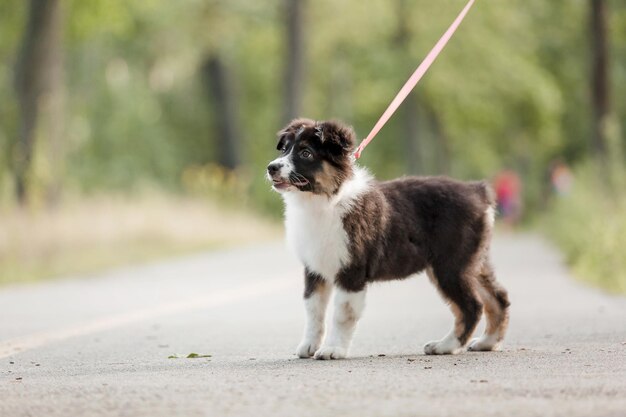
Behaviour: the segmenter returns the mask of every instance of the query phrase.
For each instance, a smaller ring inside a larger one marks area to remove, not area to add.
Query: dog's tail
[[[495,221],[496,211],[496,195],[493,189],[490,184],[486,181],[478,181],[474,183],[477,195],[483,206],[484,219],[486,230],[490,231],[493,227]]]
[[[496,208],[496,195],[491,185],[486,181],[478,181],[474,183],[478,194],[483,203],[488,207]]]

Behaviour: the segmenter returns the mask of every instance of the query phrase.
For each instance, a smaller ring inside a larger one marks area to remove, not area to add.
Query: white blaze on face
[[[281,168],[280,169],[279,174],[282,179],[288,179],[291,174],[294,170],[293,163],[291,159],[291,154],[287,154],[273,160],[270,164],[280,164]]]

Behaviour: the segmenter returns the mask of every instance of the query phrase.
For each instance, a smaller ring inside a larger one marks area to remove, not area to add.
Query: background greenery
[[[284,122],[283,107],[286,46],[284,0],[216,0],[61,0],[63,16],[64,104],[61,166],[48,155],[45,131],[37,136],[35,160],[29,178],[29,207],[46,207],[46,188],[53,182],[61,185],[61,197],[113,193],[133,193],[147,188],[175,195],[200,195],[279,218],[281,201],[269,191],[262,175],[267,162],[274,157],[274,135]],[[402,108],[365,152],[361,161],[382,179],[408,173],[431,174],[444,173],[462,178],[491,178],[504,168],[517,170],[524,182],[525,218],[548,216],[550,226],[544,227],[565,247],[576,246],[569,254],[576,265],[594,235],[571,225],[574,220],[597,231],[605,226],[585,222],[584,217],[601,210],[624,226],[623,182],[607,180],[591,162],[592,120],[590,97],[590,59],[589,2],[566,0],[510,0],[506,1],[478,1],[451,42],[418,87],[410,111]],[[304,62],[302,116],[319,119],[338,118],[351,123],[363,138],[402,84],[466,2],[459,0],[371,0],[319,0],[304,2]],[[14,163],[19,114],[13,83],[29,2],[21,0],[3,0],[0,4],[0,197],[2,207],[15,207]],[[203,78],[203,64],[218,55],[230,74],[240,145],[240,162],[234,171],[221,167],[217,152],[220,141],[216,117],[218,107]],[[613,150],[624,146],[623,125],[626,113],[626,2],[608,1]],[[579,177],[573,195],[551,203],[546,179],[550,162],[558,158],[572,166]],[[623,260],[623,232],[609,246],[597,246],[596,264],[603,264],[605,249]],[[408,153],[405,120],[417,121],[411,144],[417,150]],[[612,165],[623,166],[624,157],[612,158]],[[585,275],[592,268],[578,268]]]
[[[576,274],[586,280],[615,292],[626,293],[626,258],[625,254],[626,218],[626,194],[622,190],[626,190],[626,173],[622,170],[616,178],[617,184],[610,186],[599,180],[595,169],[591,166],[583,166],[578,171],[578,185],[569,198],[560,198],[553,202],[552,208],[541,221],[544,228],[564,251]],[[622,191],[611,198],[607,198],[607,194],[612,193],[617,187]]]

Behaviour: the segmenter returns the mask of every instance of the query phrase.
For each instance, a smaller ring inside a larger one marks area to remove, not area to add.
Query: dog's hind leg
[[[297,348],[296,355],[301,358],[309,358],[319,349],[324,335],[326,311],[330,294],[332,289],[332,285],[318,275],[305,269],[305,282],[304,301],[306,312],[306,324],[303,337],[301,342]]]
[[[480,337],[472,340],[467,350],[474,351],[487,351],[498,350],[503,339],[507,328],[509,317],[508,308],[510,304],[506,290],[496,281],[492,265],[486,259],[482,266],[478,279],[477,291],[483,303],[487,322],[484,334]]]
[[[427,269],[428,276],[438,288],[440,292],[449,304],[455,317],[455,324],[451,331],[443,339],[427,343],[424,347],[425,354],[456,354],[462,351],[478,322],[482,313],[482,305],[475,292],[476,283],[473,274],[468,270],[460,270],[452,263],[445,264]]]

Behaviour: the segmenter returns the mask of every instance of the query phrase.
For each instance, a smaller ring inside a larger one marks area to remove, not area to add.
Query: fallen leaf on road
[[[189,353],[191,354],[187,355],[187,358],[207,358],[212,356],[213,355],[207,354],[203,354],[193,353]]]
[[[172,355],[168,356],[168,359],[191,358],[209,358],[213,356],[209,354],[203,354],[193,353],[193,352],[186,355],[177,353]]]

